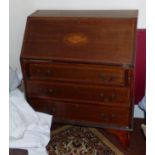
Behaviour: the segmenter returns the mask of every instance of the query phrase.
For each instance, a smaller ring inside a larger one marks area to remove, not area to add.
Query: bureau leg
[[[127,149],[129,147],[130,141],[130,135],[129,131],[124,131],[112,129],[106,129],[106,132],[114,135],[118,138],[124,149]]]

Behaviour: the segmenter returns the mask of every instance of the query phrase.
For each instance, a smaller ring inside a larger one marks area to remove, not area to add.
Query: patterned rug
[[[71,126],[67,125],[69,126],[64,126],[62,127],[52,131],[51,136],[51,140],[48,145],[47,148],[49,155],[123,155],[123,153],[118,150],[111,142],[100,133],[97,129],[93,128],[82,127],[76,126]]]

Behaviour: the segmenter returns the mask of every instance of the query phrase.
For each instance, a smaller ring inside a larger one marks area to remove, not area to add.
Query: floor
[[[123,149],[123,148],[116,137],[103,131],[104,136],[106,137],[116,146],[123,152],[124,152],[124,155],[145,155],[146,153],[146,141],[145,137],[142,132],[140,127],[143,122],[144,124],[144,120],[142,119],[135,119],[134,122],[134,130],[135,131],[131,132],[131,139],[129,148],[127,150]],[[61,126],[61,124],[53,124],[52,127],[52,129],[54,129]]]
[[[104,132],[104,136],[105,136],[114,144],[123,152],[124,152],[125,155],[146,155],[146,140],[144,135],[141,129],[141,124],[144,123],[144,120],[140,119],[135,119],[134,122],[134,130],[135,131],[131,132],[131,136],[130,145],[128,149],[126,150],[124,150],[119,142],[116,137],[113,136],[109,134],[105,133]]]

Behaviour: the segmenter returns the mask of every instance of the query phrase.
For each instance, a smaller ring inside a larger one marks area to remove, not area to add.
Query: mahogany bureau
[[[129,137],[128,131],[132,131],[134,93],[133,95],[134,83],[135,49],[135,41],[137,21],[137,10],[103,11],[63,11],[39,10],[28,16],[21,54],[21,64],[24,80],[26,98],[33,108],[39,111],[49,113],[53,115],[55,121],[62,122],[99,127],[110,129],[116,129],[110,131],[116,134],[120,133],[120,140],[127,146]]]

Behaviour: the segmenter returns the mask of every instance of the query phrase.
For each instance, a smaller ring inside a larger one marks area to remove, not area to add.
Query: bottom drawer
[[[68,120],[76,122],[77,120],[78,122],[80,121],[84,122],[93,123],[104,125],[114,125],[120,127],[128,127],[129,125],[129,109],[127,108],[123,108],[107,107],[103,107],[96,105],[80,104],[64,102],[55,101],[47,100],[42,100],[30,99],[29,102],[35,110],[43,112],[49,113],[56,117],[64,120]]]

